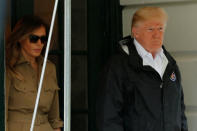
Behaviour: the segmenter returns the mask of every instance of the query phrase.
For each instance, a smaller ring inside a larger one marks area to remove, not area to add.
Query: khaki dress
[[[29,131],[30,129],[35,103],[38,88],[40,73],[38,76],[31,66],[25,59],[22,55],[16,66],[16,70],[21,73],[25,80],[19,80],[10,76],[7,72],[6,75],[6,127],[7,131]],[[57,84],[56,75],[56,71],[55,67],[53,63],[47,60],[47,65],[46,67],[40,99],[36,118],[35,122],[34,131],[54,131],[55,128],[63,127],[63,123],[59,117],[59,106],[58,91],[59,89]],[[38,57],[38,63],[39,71],[41,74],[41,70],[43,61],[43,57]]]

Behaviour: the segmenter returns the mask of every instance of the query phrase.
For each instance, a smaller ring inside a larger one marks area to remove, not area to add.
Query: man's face
[[[135,39],[149,52],[153,54],[155,54],[161,47],[163,43],[164,34],[165,28],[165,23],[163,21],[155,19],[154,19],[143,22],[139,23],[140,24],[136,27],[134,27],[132,28],[132,32],[133,34]]]

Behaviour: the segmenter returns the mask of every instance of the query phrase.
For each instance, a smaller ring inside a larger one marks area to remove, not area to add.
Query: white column
[[[64,7],[64,131],[70,131],[70,129],[71,121],[70,123],[71,117],[71,83],[71,0],[65,0]]]

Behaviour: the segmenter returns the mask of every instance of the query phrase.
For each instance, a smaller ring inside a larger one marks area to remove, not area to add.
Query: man
[[[133,17],[131,29],[133,38],[127,37],[118,43],[121,44],[120,53],[112,57],[107,67],[102,83],[103,84],[99,90],[99,93],[97,105],[97,125],[98,131],[188,131],[186,116],[184,112],[185,108],[183,94],[179,69],[175,61],[172,57],[166,50],[163,45],[163,41],[165,29],[167,22],[167,14],[162,8],[156,7],[145,7],[136,11]]]

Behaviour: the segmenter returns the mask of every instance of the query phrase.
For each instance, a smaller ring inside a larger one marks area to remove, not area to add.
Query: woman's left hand
[[[55,131],[61,131],[61,129],[60,128],[56,128],[56,129],[53,130]]]

